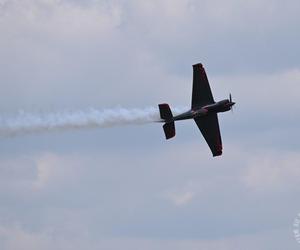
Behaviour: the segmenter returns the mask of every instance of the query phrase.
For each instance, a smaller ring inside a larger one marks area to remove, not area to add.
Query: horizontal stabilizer
[[[166,139],[169,139],[174,137],[175,135],[175,123],[173,122],[168,122],[170,123],[165,123],[163,126],[164,131]]]

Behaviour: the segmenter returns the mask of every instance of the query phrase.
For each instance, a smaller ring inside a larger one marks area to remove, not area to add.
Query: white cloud
[[[77,178],[80,178],[80,166],[84,161],[83,159],[78,161],[78,157],[71,155],[62,155],[50,152],[39,152],[39,153],[22,156],[18,156],[10,158],[8,157],[1,159],[0,157],[0,164],[1,182],[3,187],[7,188],[16,193],[23,193],[39,191],[43,190],[47,192],[66,181],[73,181]]]
[[[53,180],[58,173],[59,171],[64,174],[64,168],[67,167],[62,161],[62,159],[57,156],[53,154],[46,153],[38,159],[36,161],[37,177],[33,184],[33,188],[40,189],[46,186],[51,179]]]
[[[183,193],[168,193],[168,197],[176,206],[180,206],[187,205],[192,200],[195,195],[195,193],[190,191],[187,191]]]
[[[31,38],[37,40],[37,35],[41,38],[44,36],[49,39],[58,39],[63,38],[74,39],[74,43],[78,39],[80,40],[89,38],[90,39],[108,34],[112,30],[120,24],[121,20],[121,11],[118,5],[100,3],[95,2],[86,6],[84,6],[70,2],[58,0],[54,1],[28,0],[21,1],[15,0],[5,2],[2,6],[0,18],[0,28],[2,31],[6,31],[6,37],[10,37],[11,41],[15,42],[14,38],[18,38],[26,40]]]
[[[39,234],[27,232],[18,226],[10,227],[5,227],[1,226],[0,229],[0,238],[2,238],[1,244],[3,248],[3,250],[30,250],[44,250],[49,249],[50,244],[48,236],[45,234]]]
[[[0,73],[1,77],[0,110],[8,114],[21,108],[31,112],[85,108],[89,107],[146,106],[166,101],[175,106],[190,103],[192,72],[191,64],[200,61],[205,63],[216,99],[225,97],[230,90],[237,103],[236,115],[225,114],[220,120],[224,145],[224,156],[214,159],[198,130],[192,123],[177,124],[177,138],[165,143],[161,126],[82,132],[0,140],[1,205],[0,212],[0,244],[7,249],[51,249],[56,246],[66,249],[162,249],[257,249],[292,248],[293,239],[286,239],[290,231],[274,232],[269,228],[290,226],[291,210],[299,207],[299,201],[288,199],[298,192],[299,166],[297,135],[288,130],[292,125],[281,121],[298,116],[299,85],[298,14],[299,1],[229,1],[109,1],[13,0],[0,3]],[[272,144],[274,136],[287,137],[281,149]],[[268,131],[260,129],[264,117]],[[279,200],[276,195],[279,190],[286,195]],[[287,135],[278,134],[278,125]],[[267,192],[267,201],[260,199]],[[269,143],[268,154],[264,143]],[[15,223],[21,226],[7,226]]]
[[[252,160],[249,162],[244,174],[243,179],[244,182],[247,186],[255,191],[266,192],[272,192],[282,190],[298,190],[298,183],[300,176],[300,171],[299,167],[300,163],[300,158],[298,153],[283,152],[274,152],[270,154],[266,153],[262,155],[258,156],[254,156]]]
[[[285,71],[266,74],[256,74],[237,76],[229,76],[212,78],[212,83],[216,93],[219,95],[229,90],[234,91],[233,98],[236,98],[237,106],[241,106],[241,110],[247,108],[247,111],[259,113],[262,112],[268,112],[268,115],[272,114],[272,115],[276,114],[280,116],[297,112],[300,112],[298,109],[299,105],[297,105],[300,94],[299,82],[300,80],[300,68],[296,68]]]
[[[146,150],[147,154],[143,153],[143,149],[135,150],[114,149],[114,152],[99,149],[93,152],[51,153],[41,153],[31,157],[37,172],[36,179],[31,180],[30,185],[35,189],[17,190],[12,198],[18,206],[4,205],[12,210],[12,214],[2,213],[0,218],[8,217],[8,222],[13,221],[27,228],[34,228],[33,232],[16,232],[21,242],[30,244],[36,236],[36,244],[42,244],[40,249],[48,249],[54,242],[64,247],[73,247],[80,250],[86,241],[92,243],[91,248],[103,244],[114,250],[118,247],[107,239],[121,234],[125,237],[134,237],[141,234],[141,238],[154,234],[146,229],[153,227],[157,234],[168,235],[177,239],[168,243],[172,245],[179,242],[185,246],[191,244],[196,248],[203,245],[220,250],[219,233],[213,238],[214,230],[208,229],[205,233],[198,219],[205,217],[212,227],[224,223],[227,217],[231,219],[231,225],[219,225],[224,230],[233,231],[235,235],[254,232],[241,226],[235,229],[241,219],[250,228],[260,220],[269,221],[269,217],[261,219],[262,216],[266,216],[263,212],[256,214],[256,218],[243,218],[248,213],[249,206],[256,203],[257,190],[266,189],[271,196],[280,189],[286,192],[297,192],[298,188],[296,184],[299,174],[296,170],[296,163],[285,171],[275,172],[275,178],[267,177],[272,168],[264,168],[262,177],[259,167],[254,169],[256,175],[252,175],[252,164],[257,159],[257,163],[263,162],[256,151],[245,152],[241,147],[226,145],[226,153],[222,159],[214,159],[207,155],[206,146],[203,142],[193,144],[189,143],[169,144],[155,150]],[[185,227],[192,235],[200,230],[204,235],[209,234],[214,240],[200,240],[193,242],[183,241],[188,236],[177,236]],[[223,243],[229,248],[234,240],[225,233]],[[264,206],[271,214],[276,201],[271,201]],[[30,211],[26,211],[24,218],[19,210],[26,208],[26,204],[34,204]],[[278,152],[272,152],[269,157],[279,162]],[[140,238],[125,243],[135,248]],[[278,216],[289,217],[290,211],[283,211]],[[287,191],[284,186],[289,184],[292,179],[294,185]],[[279,218],[273,218],[273,223],[282,226]],[[265,224],[257,226],[256,233],[265,228]],[[299,157],[288,155],[282,162]],[[142,241],[142,244],[158,244],[157,238],[151,243]],[[14,238],[4,233],[3,239],[8,240]],[[94,239],[103,235],[103,241],[99,242]],[[166,199],[176,206],[167,206]],[[78,244],[72,244],[74,237],[78,240]],[[81,233],[86,236],[77,238]],[[169,234],[165,234],[164,230],[169,230]],[[264,185],[267,178],[267,186]]]
[[[153,249],[164,250],[174,250],[189,249],[194,250],[198,249],[217,250],[236,250],[243,249],[248,250],[252,249],[267,250],[283,248],[287,248],[292,250],[300,248],[299,247],[293,237],[293,232],[287,228],[283,228],[275,230],[271,230],[254,234],[244,235],[218,239],[203,240],[191,239],[184,240],[172,239],[158,239],[136,238],[119,237],[111,238],[106,238],[98,237],[97,239],[93,239],[88,235],[78,235],[77,239],[64,238],[61,236],[56,236],[49,232],[37,233],[39,232],[29,232],[29,231],[17,226],[12,226],[8,227],[0,227],[0,238],[4,238],[6,241],[1,241],[2,249],[5,250],[52,250],[54,245],[56,249],[65,249],[82,250],[87,248],[92,250],[101,249],[105,249],[116,250],[121,248],[125,250],[136,250],[141,249],[149,250]]]

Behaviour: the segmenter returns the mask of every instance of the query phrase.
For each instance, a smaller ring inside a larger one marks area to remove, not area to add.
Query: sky
[[[213,158],[209,149],[193,121],[176,122],[177,137],[166,142],[160,123],[138,125],[58,131],[0,138],[0,248],[4,250],[96,249],[111,250],[123,249],[168,250],[195,249],[218,250],[252,249],[263,250],[300,249],[300,244],[296,241],[294,221],[300,212],[299,192],[300,164],[300,136],[298,131],[300,120],[300,50],[299,46],[300,2],[296,0],[225,0],[156,0],[150,1],[126,0],[0,0],[0,118],[24,112],[43,114],[54,112],[74,112],[92,109],[139,108],[157,107],[157,103],[168,103],[173,107],[189,107],[191,100],[192,78],[192,65],[201,62],[206,69],[215,100],[226,99],[231,92],[236,103],[234,112],[222,113],[219,117],[224,150],[222,156]]]

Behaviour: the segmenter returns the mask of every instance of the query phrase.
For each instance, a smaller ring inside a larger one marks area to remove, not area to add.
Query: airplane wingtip
[[[202,63],[196,63],[198,64],[194,64],[193,67],[198,67],[203,68],[203,67]]]

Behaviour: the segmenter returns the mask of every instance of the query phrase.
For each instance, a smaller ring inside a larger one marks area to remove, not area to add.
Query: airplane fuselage
[[[197,107],[192,109],[188,111],[173,117],[172,121],[184,120],[189,119],[193,119],[197,117],[200,117],[208,115],[212,113],[216,113],[229,111],[231,108],[235,103],[227,99],[224,99],[224,100],[217,102],[216,102],[212,104],[206,105],[202,107]]]

